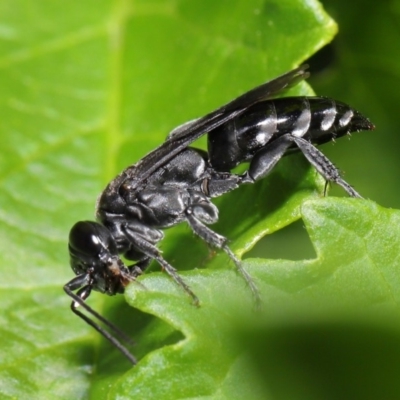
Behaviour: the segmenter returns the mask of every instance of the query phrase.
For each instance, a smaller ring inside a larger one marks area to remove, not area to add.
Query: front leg
[[[131,275],[136,278],[137,277],[143,274],[144,272],[150,264],[152,259],[149,257],[145,257],[145,258],[127,267]],[[127,256],[129,252],[124,254],[127,259],[132,259]]]
[[[64,286],[64,290],[68,296],[72,298],[71,309],[75,314],[96,330],[108,340],[126,356],[133,364],[138,363],[136,359],[115,335],[130,345],[134,342],[124,333],[112,323],[98,313],[87,304],[85,300],[90,296],[93,284],[89,274],[85,274],[77,276],[65,285]],[[110,329],[111,333],[98,324],[78,309],[79,306],[83,307],[86,311]],[[74,291],[78,289],[79,289],[75,294]]]

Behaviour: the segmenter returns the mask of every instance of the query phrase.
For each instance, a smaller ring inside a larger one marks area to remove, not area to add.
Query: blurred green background
[[[350,140],[344,139],[324,146],[323,151],[344,174],[345,179],[364,197],[375,201],[382,206],[393,208],[400,208],[400,49],[400,0],[386,0],[379,2],[357,0],[350,2],[343,0],[323,0],[322,4],[326,10],[337,22],[339,31],[333,42],[321,50],[309,60],[311,73],[309,81],[316,94],[339,99],[351,105],[370,118],[376,127],[376,131],[356,133],[351,136]],[[261,256],[271,258],[301,259],[314,257],[315,253],[301,222],[300,221],[264,239],[247,256]],[[343,191],[337,187],[331,186],[329,194],[343,196]]]
[[[68,231],[74,221],[92,218],[95,198],[108,181],[125,166],[137,160],[160,143],[170,129],[188,119],[201,115],[265,79],[266,75],[271,78],[308,58],[334,34],[335,27],[312,0],[197,1],[129,0],[108,1],[88,0],[81,3],[50,0],[35,1],[0,1],[0,136],[0,212],[1,300],[0,393],[12,398],[87,398],[94,393],[92,386],[95,380],[103,380],[99,390],[104,395],[109,382],[121,380],[121,373],[128,369],[96,333],[72,315],[61,286],[73,277],[68,265],[67,242]],[[363,195],[386,207],[400,208],[399,106],[400,102],[400,1],[324,0],[322,4],[339,25],[339,33],[331,45],[310,60],[312,76],[309,81],[316,93],[344,101],[367,115],[376,126],[376,131],[355,134],[324,146],[323,151],[345,174],[345,179]],[[315,254],[301,221],[262,240],[247,256],[292,259],[314,258]],[[121,304],[126,300],[92,295],[90,300],[93,307],[118,322],[129,315],[129,331],[139,337],[139,356],[159,345],[159,337],[146,322],[151,319]],[[291,264],[273,273],[273,263],[266,268],[262,260],[258,272],[265,271],[267,291],[279,310],[281,295],[290,302],[300,287],[314,284],[314,275],[305,269],[304,282],[296,282],[296,268]],[[183,256],[200,248],[206,262],[207,249],[192,238],[186,227],[177,230],[191,241],[191,247],[165,240],[161,246],[175,263],[174,249],[184,247]],[[395,301],[391,291],[395,284],[384,291],[370,279],[364,297],[373,304]],[[307,342],[305,346],[294,346],[306,352],[296,367],[291,350],[286,353],[297,378],[314,345]],[[348,274],[332,285],[332,299],[341,298],[342,289],[350,300],[353,287],[345,284]],[[197,270],[199,278],[214,273],[223,281],[231,272]],[[243,285],[233,279],[219,286],[228,292],[231,284],[244,292]],[[178,313],[188,305],[179,297],[174,312]],[[233,202],[227,218],[240,212],[238,203]],[[309,295],[318,303],[325,286]],[[289,284],[274,287],[276,277],[285,281],[287,272]],[[333,186],[329,194],[343,196],[343,191]],[[346,324],[338,334],[339,344],[348,329]],[[319,277],[329,273],[318,265],[315,269]],[[225,294],[218,289],[209,292],[211,297]],[[232,219],[229,223],[239,227],[244,221]],[[279,377],[289,367],[282,362]],[[195,315],[196,309],[188,307],[187,315]],[[349,347],[362,335],[358,330]],[[161,274],[147,274],[155,279],[162,280]],[[166,375],[158,373],[154,385]],[[313,6],[321,19],[312,17]],[[365,287],[360,285],[359,296],[363,297]],[[239,367],[233,377],[243,376]],[[216,323],[221,315],[215,307]],[[203,363],[207,366],[207,357],[203,350]],[[368,352],[368,340],[362,351]],[[179,360],[180,353],[170,351]],[[310,383],[316,372],[310,371]],[[225,387],[234,388],[228,380]],[[275,338],[281,339],[279,328]],[[320,357],[329,362],[329,355]],[[211,287],[204,285],[204,293]]]
[[[345,173],[346,178],[365,196],[386,207],[400,208],[400,188],[398,183],[400,175],[400,145],[399,122],[400,88],[400,49],[399,45],[400,25],[400,1],[387,1],[375,2],[357,0],[350,2],[338,0],[324,0],[323,4],[327,11],[338,23],[339,33],[330,46],[326,69],[309,79],[316,93],[330,96],[344,100],[370,117],[376,127],[375,132],[354,134],[351,140],[334,146],[326,146],[325,151]]]

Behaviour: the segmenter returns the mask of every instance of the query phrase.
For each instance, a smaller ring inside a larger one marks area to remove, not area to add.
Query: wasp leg
[[[340,175],[339,171],[325,155],[321,152],[313,145],[305,139],[298,137],[294,137],[294,141],[299,148],[307,159],[325,179],[328,182],[333,182],[337,184],[343,188],[350,196],[354,197],[363,198],[358,192],[354,190],[352,186],[347,183]]]
[[[131,275],[135,278],[136,278],[144,273],[144,272],[150,264],[152,259],[149,257],[144,258],[146,259],[141,260],[136,263],[129,266],[128,265],[128,269]]]
[[[252,183],[268,175],[275,165],[285,154],[289,147],[295,143],[310,163],[311,163],[327,182],[333,182],[343,187],[348,194],[353,197],[361,197],[340,175],[339,171],[326,156],[322,153],[313,145],[305,139],[289,134],[285,134],[275,140],[270,144],[266,146],[256,153],[250,163],[249,169],[242,177],[242,183]]]
[[[134,344],[131,338],[130,338],[123,332],[113,324],[90,307],[85,301],[91,295],[91,287],[88,283],[90,279],[88,275],[78,275],[64,286],[64,290],[73,300],[71,304],[71,309],[73,312],[96,330],[114,345],[119,351],[126,356],[131,363],[135,365],[138,361],[136,359],[129,351],[118,339],[87,316],[77,308],[81,305],[86,311],[105,325],[117,336],[118,336],[123,340],[130,345]],[[78,292],[74,293],[73,291],[79,288]]]
[[[197,218],[194,216],[191,208],[188,208],[186,215],[187,215],[187,220],[193,232],[197,235],[207,243],[212,246],[223,250],[229,257],[234,263],[239,274],[242,276],[252,292],[254,298],[256,303],[257,308],[259,308],[261,303],[261,299],[259,291],[252,278],[243,267],[240,261],[234,254],[231,249],[227,246],[228,239],[221,235],[213,231],[205,225]],[[196,208],[202,207],[199,205],[195,205]]]
[[[158,248],[138,235],[133,231],[126,227],[123,228],[126,235],[134,246],[142,252],[148,257],[158,262],[162,269],[166,271],[178,285],[182,287],[185,292],[192,298],[194,305],[198,306],[200,303],[198,298],[190,288],[184,281],[180,276],[175,268],[171,265],[162,257]]]

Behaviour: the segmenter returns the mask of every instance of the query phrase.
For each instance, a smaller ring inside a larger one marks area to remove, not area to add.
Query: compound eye
[[[80,221],[73,226],[69,234],[69,247],[71,252],[75,253],[83,254],[87,256],[96,256],[113,241],[110,232],[103,226],[96,222],[86,221]]]

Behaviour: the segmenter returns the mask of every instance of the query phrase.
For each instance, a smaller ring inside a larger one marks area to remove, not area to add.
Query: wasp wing
[[[164,165],[193,142],[203,135],[241,114],[254,104],[272,97],[285,90],[294,86],[309,76],[308,65],[303,65],[295,69],[259,86],[247,92],[221,107],[203,117],[194,120],[182,125],[174,130],[164,143],[141,159],[138,163],[127,168],[124,172],[125,178],[130,179],[130,186],[131,190],[135,190],[159,168]]]

